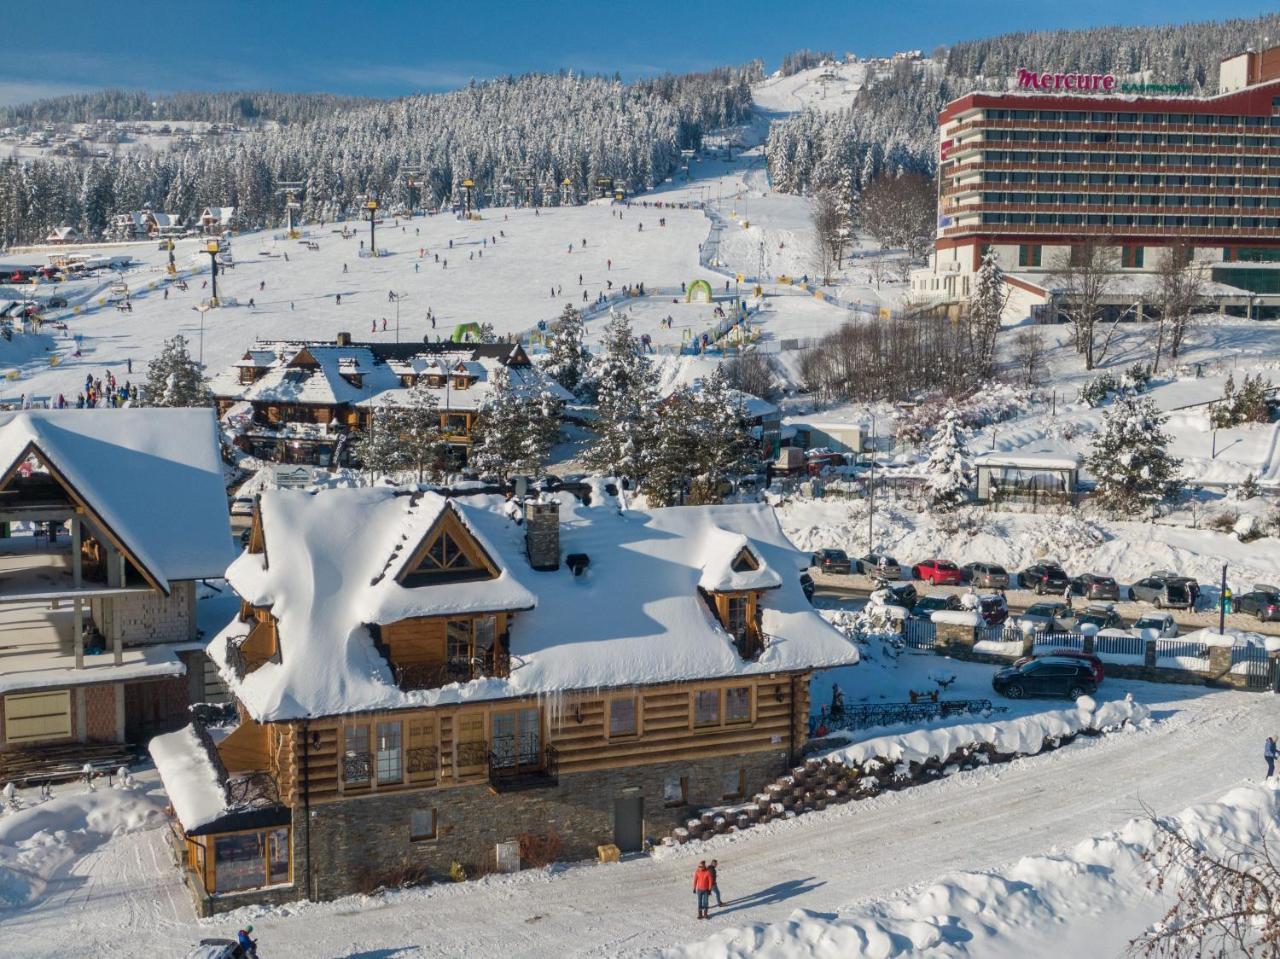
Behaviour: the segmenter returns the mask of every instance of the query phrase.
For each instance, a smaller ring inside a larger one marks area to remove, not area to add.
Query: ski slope
[[[121,942],[142,955],[179,956],[200,937],[233,933],[239,924],[252,920],[264,954],[274,959],[346,957],[593,957],[636,956],[700,939],[722,929],[786,920],[796,908],[837,915],[857,903],[893,896],[955,868],[989,869],[1025,856],[1063,848],[1121,825],[1147,804],[1161,814],[1212,799],[1260,772],[1260,743],[1274,724],[1274,701],[1270,696],[1108,681],[1107,696],[1130,690],[1159,720],[1149,728],[1081,742],[1053,753],[959,774],[929,785],[610,866],[581,865],[317,904],[302,904],[196,922],[163,843],[163,829],[115,837],[73,863],[51,886],[53,893],[26,911],[0,912],[8,953],[30,958],[117,956]],[[723,892],[733,903],[707,923],[696,922],[688,880],[697,859],[719,857]],[[1081,912],[1067,930],[1080,943],[1105,929],[1126,936],[1140,932],[1144,918]]]

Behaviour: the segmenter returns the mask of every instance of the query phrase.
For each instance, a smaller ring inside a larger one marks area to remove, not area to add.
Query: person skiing
[[[342,300],[342,296],[339,292],[336,296],[336,305],[341,305]]]
[[[1267,766],[1267,778],[1269,779],[1275,776],[1275,763],[1280,754],[1277,748],[1277,744],[1274,737],[1267,737],[1264,746],[1264,756]]]
[[[260,292],[265,290],[265,280],[261,280],[263,281],[260,281]]]
[[[698,919],[709,919],[709,910],[710,894],[714,881],[705,861],[700,861],[694,873],[693,880],[693,888],[695,892],[697,901]]]
[[[345,275],[348,271],[348,265],[345,263],[343,263],[343,269],[342,271]]]
[[[713,859],[707,868],[711,878],[711,892],[715,895],[717,908],[722,908],[723,904],[720,891],[718,885],[718,860]]]
[[[256,941],[250,937],[254,927],[249,923],[245,928],[237,931],[237,942],[244,956],[248,959],[257,959],[256,945]]]

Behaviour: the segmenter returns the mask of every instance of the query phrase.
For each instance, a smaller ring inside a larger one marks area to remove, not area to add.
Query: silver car
[[[1034,604],[1015,619],[1014,624],[1020,631],[1033,633],[1052,632],[1068,632],[1072,630],[1076,621],[1076,614],[1063,603],[1046,602]]]
[[[856,570],[860,573],[878,579],[890,582],[900,580],[902,576],[901,566],[895,558],[885,553],[868,553],[856,561]]]
[[[1133,629],[1140,635],[1148,636],[1153,635],[1157,638],[1176,638],[1179,634],[1179,628],[1171,613],[1150,613],[1140,616],[1133,624]]]
[[[976,588],[991,589],[1005,589],[1009,587],[1010,581],[1009,573],[1002,566],[992,563],[976,562],[965,564],[962,568],[966,581]]]

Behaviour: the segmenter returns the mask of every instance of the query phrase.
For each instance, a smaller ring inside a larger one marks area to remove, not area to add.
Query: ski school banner
[[[1059,91],[1099,93],[1146,94],[1184,94],[1192,92],[1188,84],[1159,84],[1120,82],[1114,74],[1095,74],[1064,72],[1052,73],[1019,68],[1016,79],[1018,89],[1028,89],[1040,91]]]

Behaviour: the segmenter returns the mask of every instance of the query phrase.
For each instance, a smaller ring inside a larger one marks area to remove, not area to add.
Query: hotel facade
[[[1116,272],[1133,276],[1116,284],[1115,303],[1131,309],[1150,290],[1154,274],[1174,247],[1191,247],[1205,274],[1207,296],[1221,309],[1259,316],[1280,308],[1280,49],[1248,52],[1222,62],[1218,94],[1197,97],[1173,87],[1125,84],[1112,75],[1018,71],[1015,91],[969,94],[948,104],[940,114],[939,218],[936,245],[928,267],[912,273],[911,292],[918,302],[957,306],[966,299],[985,252],[994,250],[1011,288],[1009,313],[1025,316],[1047,308],[1054,296],[1054,274],[1080,245],[1092,239],[1111,247]]]

